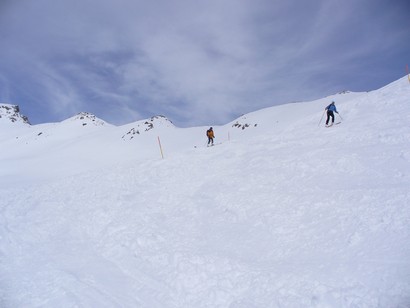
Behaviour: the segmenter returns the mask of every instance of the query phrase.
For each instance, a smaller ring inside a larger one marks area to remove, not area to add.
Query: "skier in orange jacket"
[[[206,134],[208,138],[208,146],[211,145],[213,145],[213,139],[215,138],[214,134],[213,129],[211,126],[207,131]]]

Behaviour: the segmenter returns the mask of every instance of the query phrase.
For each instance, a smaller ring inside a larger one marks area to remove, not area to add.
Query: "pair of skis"
[[[211,144],[208,144],[207,147],[210,147],[222,144],[223,143],[215,143]]]
[[[335,125],[341,124],[341,121],[327,125],[324,126],[328,128],[331,127]]]

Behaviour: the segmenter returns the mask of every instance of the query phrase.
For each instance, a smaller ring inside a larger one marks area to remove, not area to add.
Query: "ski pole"
[[[343,119],[339,113],[338,114],[341,119],[342,121]]]
[[[319,126],[321,122],[326,111],[326,109],[325,109],[319,122],[318,125]]]

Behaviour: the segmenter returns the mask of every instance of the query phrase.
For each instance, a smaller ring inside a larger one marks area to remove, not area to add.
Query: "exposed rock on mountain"
[[[246,123],[248,122],[245,116],[243,116],[233,124],[232,125],[233,128],[238,128],[243,130],[249,127],[256,127],[257,125],[257,123]]]
[[[0,121],[4,121],[2,120],[13,122],[11,123],[19,122],[30,125],[30,123],[27,117],[23,115],[20,114],[20,111],[19,106],[15,105],[5,104],[0,104]]]

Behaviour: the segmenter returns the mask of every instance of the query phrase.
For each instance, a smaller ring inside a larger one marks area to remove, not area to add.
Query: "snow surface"
[[[410,85],[405,77],[379,90],[366,93],[344,93],[312,102],[296,103],[255,111],[223,126],[214,127],[217,146],[206,148],[206,127],[178,128],[163,116],[116,127],[85,113],[62,122],[30,126],[25,123],[0,120],[0,307],[219,307],[238,308],[267,307],[410,307]],[[319,123],[324,107],[334,99],[343,119],[341,124],[325,129],[324,119]],[[159,149],[158,136],[162,145],[164,160]]]

